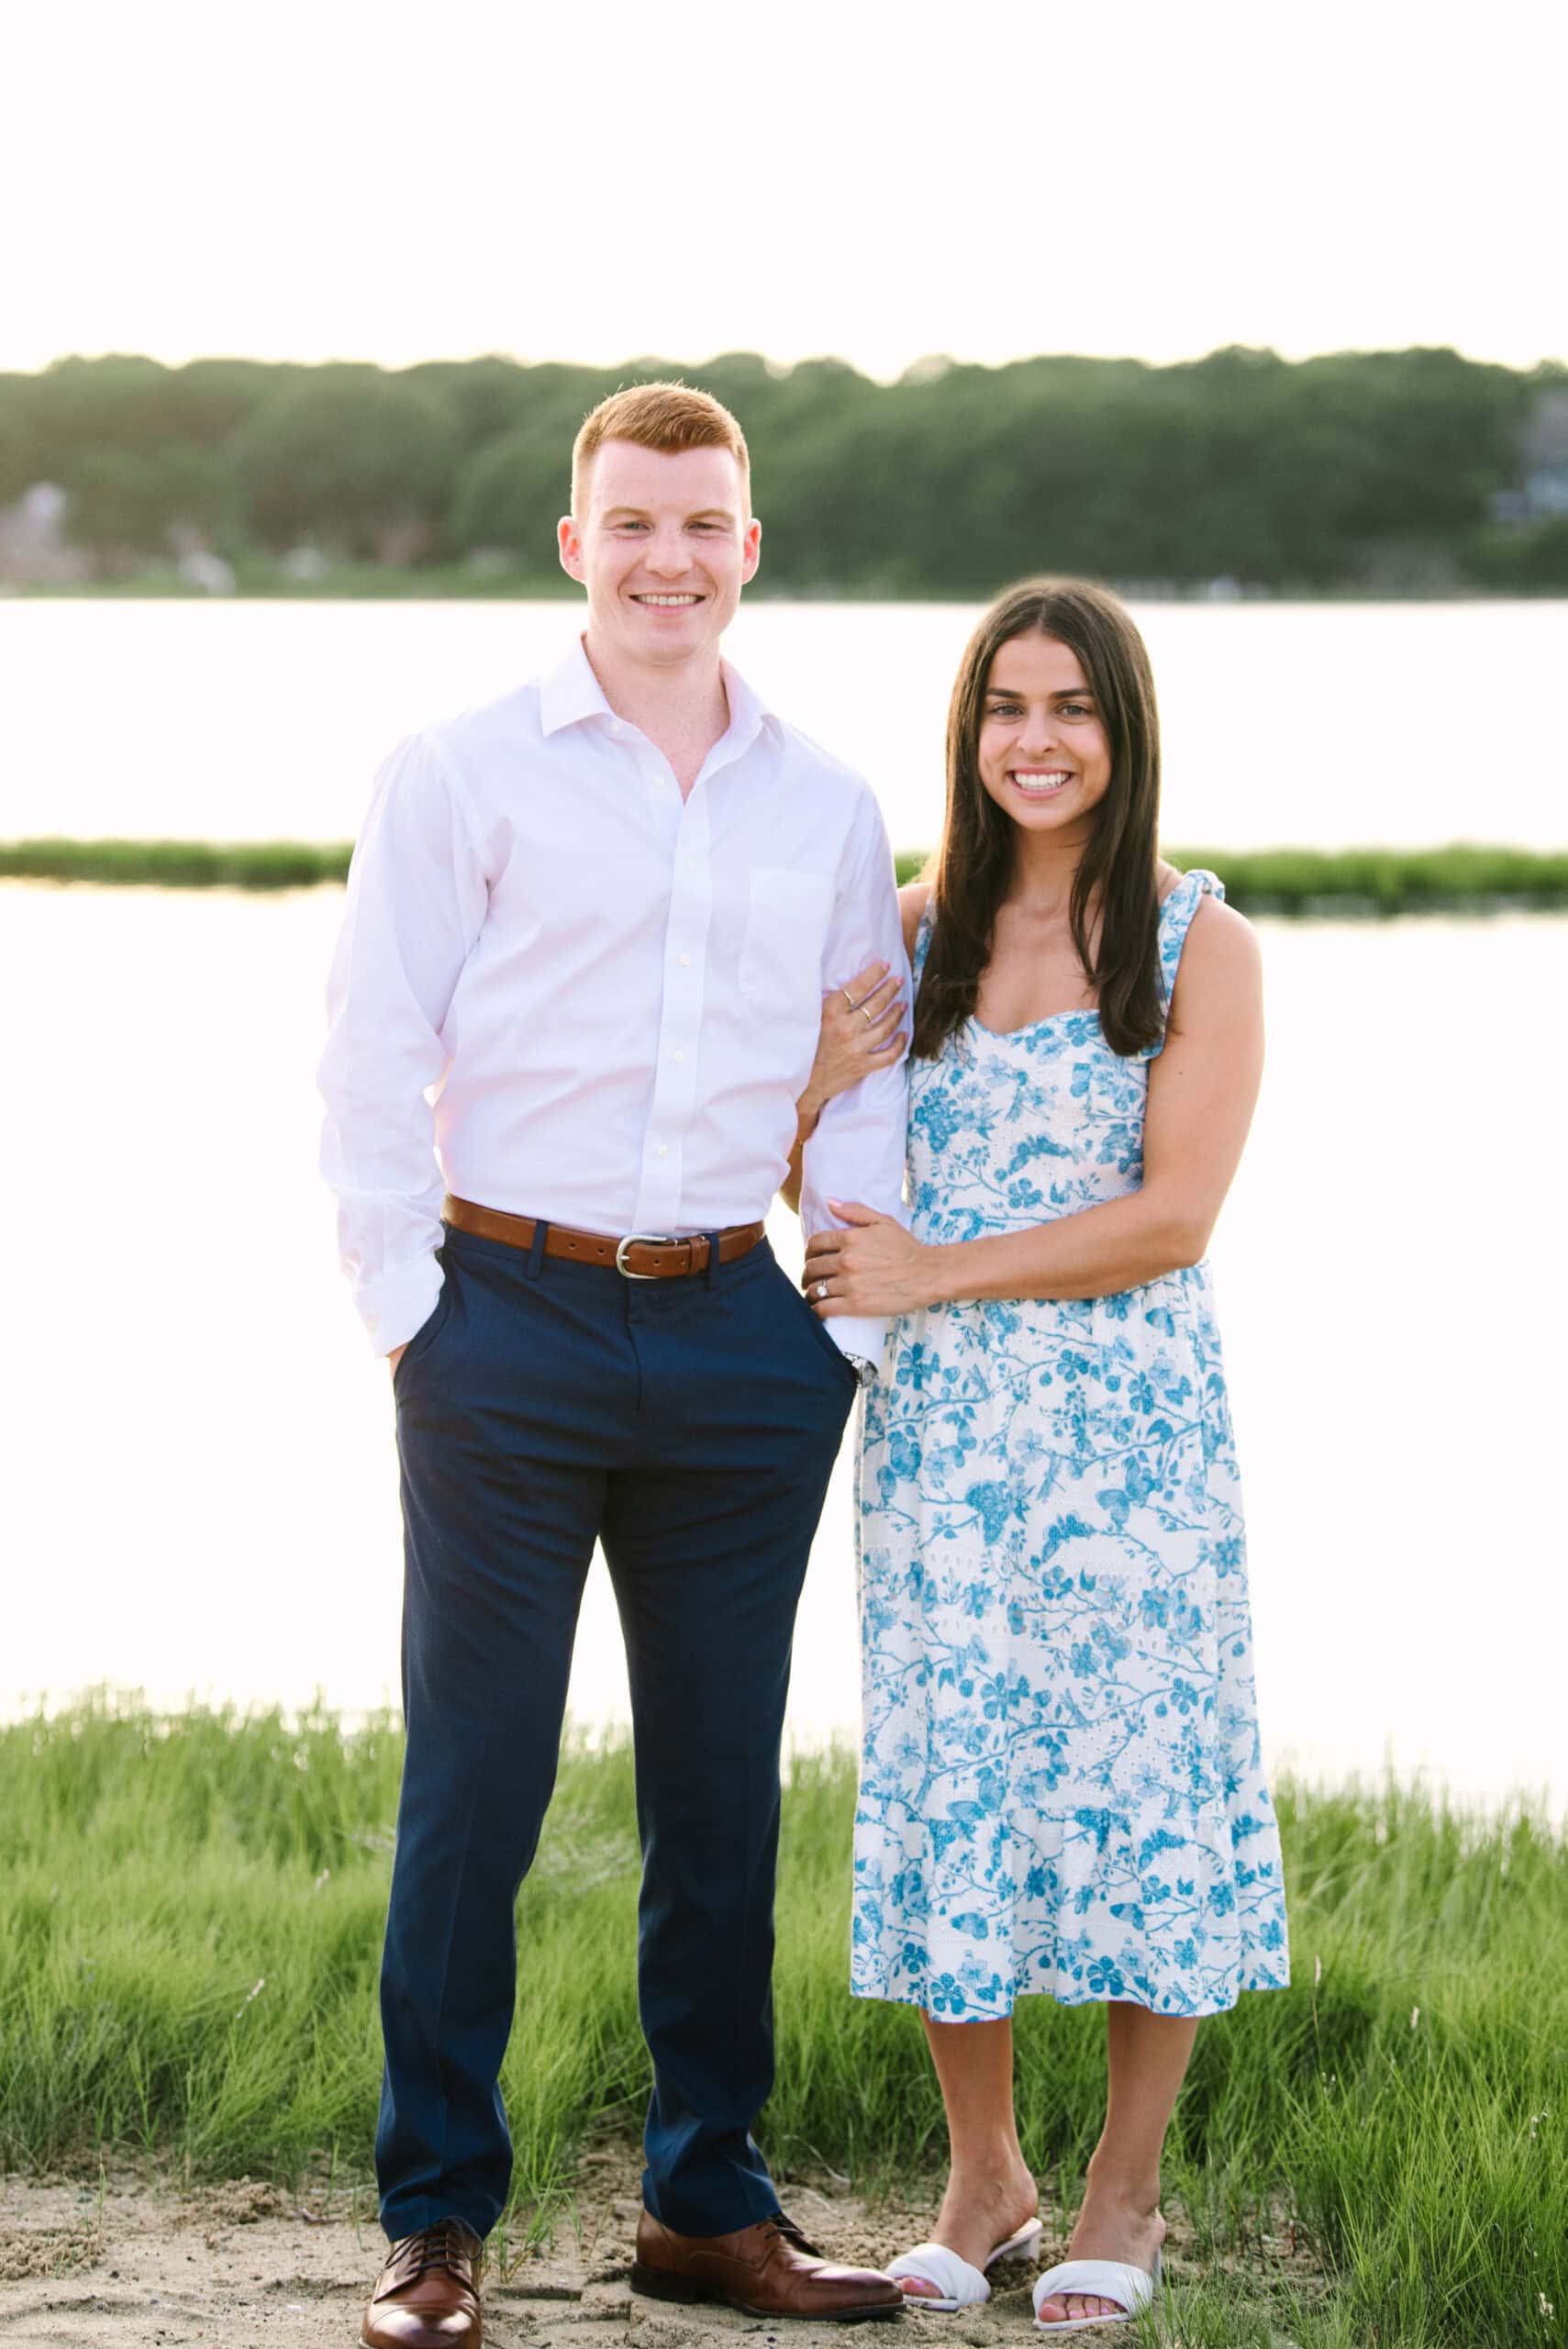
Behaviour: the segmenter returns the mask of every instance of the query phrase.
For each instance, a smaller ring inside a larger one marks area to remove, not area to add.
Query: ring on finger
[[[847,1007],[851,1010],[861,1008],[846,987],[840,990]]]
[[[815,1293],[819,1301],[828,1298],[830,1294],[829,1283],[826,1280],[820,1280],[816,1285]]]

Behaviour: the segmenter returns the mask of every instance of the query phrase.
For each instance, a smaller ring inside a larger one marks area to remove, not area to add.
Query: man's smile
[[[684,608],[705,600],[704,596],[695,592],[672,593],[647,591],[633,591],[631,599],[648,607],[655,608]]]

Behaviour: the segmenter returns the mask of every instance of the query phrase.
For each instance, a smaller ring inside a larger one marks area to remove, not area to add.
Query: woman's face
[[[983,701],[977,747],[978,771],[984,790],[1022,830],[1088,837],[1091,813],[1106,794],[1111,776],[1111,755],[1100,712],[1076,655],[1063,642],[1035,630],[1003,642],[993,658]]]

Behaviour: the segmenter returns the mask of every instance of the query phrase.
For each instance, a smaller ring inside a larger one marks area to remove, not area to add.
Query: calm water
[[[334,890],[272,898],[31,889],[0,885],[0,986],[12,1008],[6,1069],[12,1146],[0,1156],[7,1562],[0,1709],[98,1680],[143,1685],[154,1697],[373,1705],[395,1690],[400,1563],[388,1375],[369,1353],[336,1267],[329,1206],[314,1175],[321,982],[341,899]],[[1556,919],[1262,927],[1270,981],[1271,1070],[1252,1142],[1213,1251],[1250,1514],[1263,1723],[1270,1753],[1329,1772],[1426,1767],[1466,1795],[1568,1783],[1562,1763],[1562,1542],[1554,1474],[1562,1431],[1563,1252],[1553,1236],[1562,1218],[1556,1058],[1530,1013],[1562,990],[1568,921]],[[846,1452],[817,1546],[801,1620],[792,1725],[806,1740],[852,1728],[858,1701]],[[579,1636],[573,1706],[589,1721],[624,1714],[624,1675],[606,1581],[596,1567]],[[777,1213],[775,1244],[799,1261],[792,1219]],[[157,824],[196,829],[166,802]]]
[[[0,836],[50,833],[343,839],[357,831],[373,768],[395,739],[433,717],[490,697],[553,662],[580,617],[573,605],[134,604],[0,601],[6,772],[0,774]],[[1167,756],[1166,837],[1193,846],[1420,844],[1461,837],[1560,846],[1568,782],[1559,685],[1568,655],[1568,602],[1513,605],[1152,607],[1140,610],[1160,685]],[[940,818],[944,710],[956,660],[976,613],[968,607],[785,606],[744,606],[729,640],[737,661],[788,715],[873,779],[896,847],[929,844]]]
[[[388,1377],[369,1354],[336,1268],[329,1205],[314,1174],[322,975],[341,900],[331,891],[272,899],[0,888],[11,1147],[0,1156],[7,1559],[0,1708],[99,1680],[239,1699],[372,1706],[395,1690],[400,1567]],[[1328,1771],[1429,1768],[1464,1793],[1568,1782],[1560,1753],[1562,1545],[1551,1474],[1562,1427],[1563,1269],[1555,1074],[1526,1010],[1562,993],[1568,922],[1267,926],[1272,1067],[1253,1140],[1214,1248],[1249,1503],[1264,1726],[1271,1752]],[[573,607],[0,604],[5,719],[0,831],[347,838],[357,829],[373,765],[401,732],[550,663],[579,618]],[[1141,613],[1160,678],[1167,746],[1166,836],[1216,846],[1482,838],[1560,845],[1568,773],[1557,704],[1568,604],[1151,609]],[[970,608],[757,605],[740,614],[733,653],[784,709],[873,778],[898,845],[929,843],[940,816],[942,714]],[[806,1586],[792,1721],[803,1739],[852,1729],[858,1700],[845,1451]],[[591,1721],[624,1713],[624,1677],[608,1587],[596,1571],[584,1615],[573,1703]],[[777,1211],[774,1244],[797,1260],[794,1219]]]

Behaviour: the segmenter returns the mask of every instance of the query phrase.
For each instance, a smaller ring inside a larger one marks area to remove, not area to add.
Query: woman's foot
[[[1034,2179],[1021,2160],[1001,2172],[987,2175],[951,2173],[931,2238],[950,2249],[982,2272],[996,2245],[1007,2240],[1037,2213],[1039,2199]],[[941,2297],[939,2286],[919,2278],[905,2277],[897,2279],[909,2297]]]
[[[1066,2255],[1068,2259],[1099,2259],[1121,2262],[1151,2275],[1167,2229],[1155,2200],[1151,2203],[1144,2196],[1098,2183],[1091,2176]],[[1128,2313],[1118,2300],[1071,2292],[1048,2298],[1036,2311],[1040,2321],[1051,2323],[1095,2316],[1112,2316]]]

